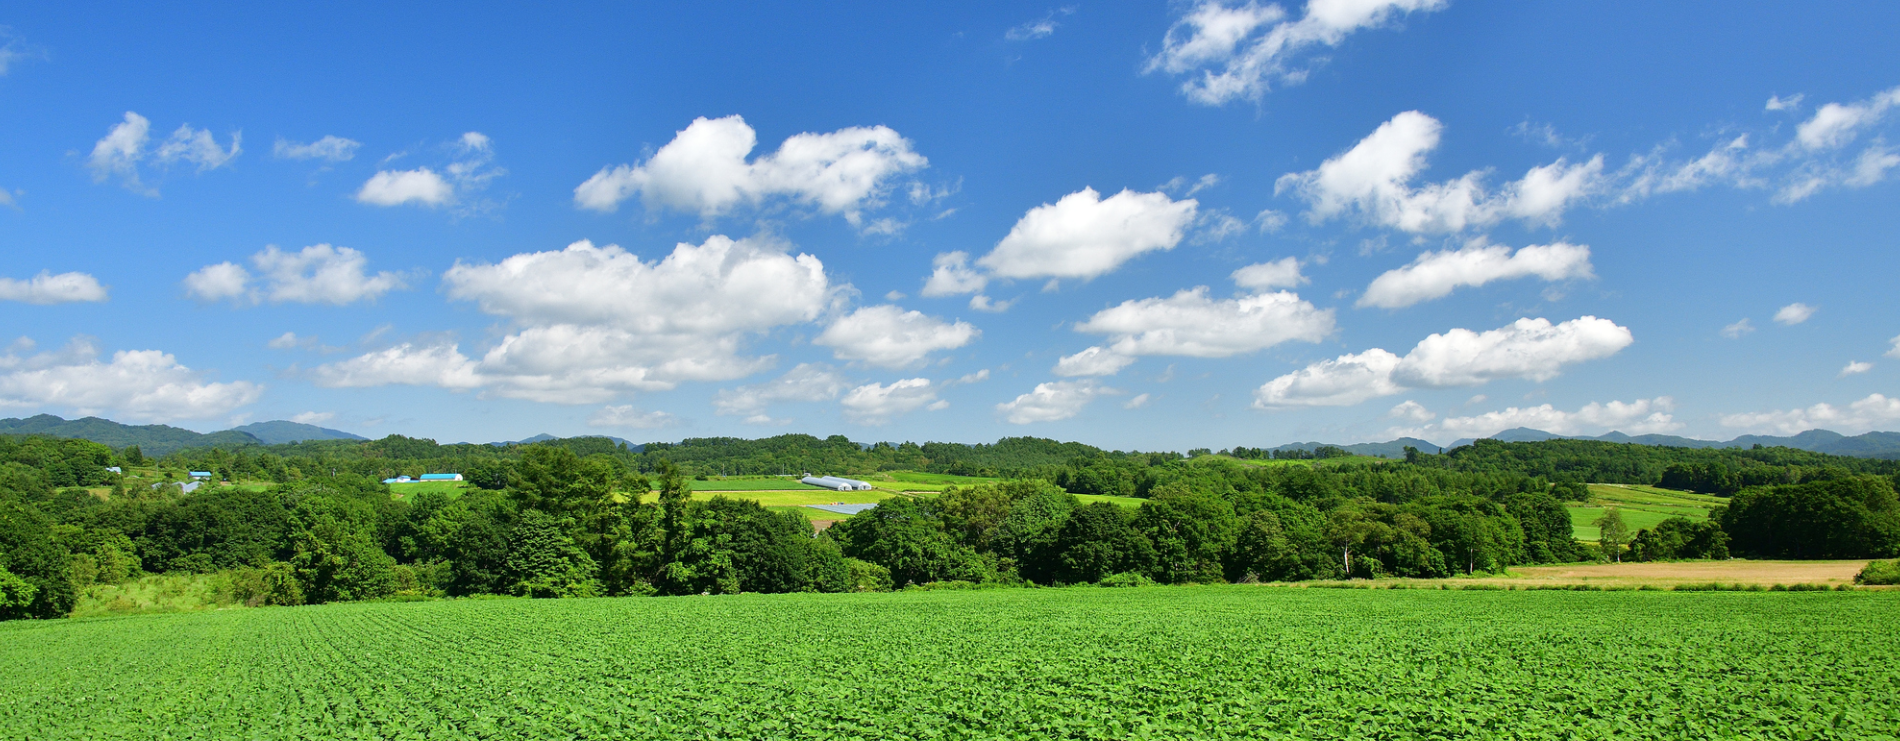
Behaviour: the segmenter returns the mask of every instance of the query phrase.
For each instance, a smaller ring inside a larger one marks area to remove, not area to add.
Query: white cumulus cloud
[[[976,262],[995,276],[1005,278],[1072,278],[1086,280],[1111,272],[1129,260],[1147,252],[1172,249],[1183,239],[1184,231],[1194,220],[1198,203],[1193,200],[1174,201],[1163,193],[1139,193],[1127,190],[1105,199],[1091,187],[1029,210],[991,252]]]
[[[1265,291],[1277,288],[1292,288],[1311,282],[1301,272],[1299,261],[1291,256],[1279,260],[1249,265],[1236,270],[1229,276],[1241,288],[1257,291]]]
[[[1093,346],[1072,355],[1061,357],[1052,371],[1057,375],[1067,377],[1112,375],[1134,362],[1135,358],[1131,356],[1114,352],[1099,346]]]
[[[919,365],[932,352],[962,347],[982,334],[972,325],[962,321],[946,322],[915,311],[905,311],[893,304],[861,308],[836,320],[815,340],[814,344],[831,347],[838,359],[862,361],[871,365],[889,368],[904,368]]]
[[[180,364],[173,355],[157,350],[116,351],[109,361],[102,361],[92,339],[78,336],[60,350],[25,355],[35,347],[30,340],[18,341],[0,357],[0,408],[63,408],[81,416],[108,415],[118,419],[160,422],[221,417],[258,400],[264,387],[247,381],[215,382],[206,380],[206,375]]]
[[[227,165],[241,153],[241,133],[234,132],[228,149],[218,144],[208,130],[196,129],[184,124],[154,150],[146,149],[150,139],[150,120],[134,112],[126,111],[121,122],[116,124],[96,143],[86,162],[96,183],[116,176],[128,190],[155,197],[158,190],[145,185],[140,177],[139,164],[149,158],[165,166],[180,161],[196,164],[199,173]]]
[[[1547,245],[1530,245],[1513,252],[1507,245],[1487,245],[1482,239],[1456,251],[1427,251],[1406,266],[1386,272],[1372,282],[1356,304],[1363,307],[1400,308],[1443,297],[1460,287],[1481,286],[1491,282],[1535,276],[1548,281],[1594,278],[1589,247],[1560,242]]]
[[[715,119],[697,118],[643,164],[606,167],[575,188],[574,201],[578,207],[611,212],[623,201],[638,195],[649,210],[671,209],[712,218],[743,204],[756,206],[768,198],[782,196],[817,208],[824,213],[844,215],[852,225],[862,225],[861,212],[881,206],[896,177],[927,167],[927,159],[913,150],[912,143],[887,126],[851,127],[828,133],[800,133],[785,140],[777,151],[746,161],[758,141],[756,132],[738,115]]]
[[[1876,94],[1866,100],[1846,104],[1829,102],[1817,109],[1813,116],[1798,126],[1795,140],[1806,149],[1828,149],[1841,147],[1853,141],[1862,130],[1876,123],[1892,108],[1900,104],[1900,86]]]
[[[1891,120],[1890,113],[1900,101],[1900,86],[1859,101],[1825,103],[1794,129],[1793,136],[1781,144],[1758,145],[1751,142],[1751,133],[1724,137],[1706,154],[1686,162],[1666,156],[1673,143],[1661,145],[1649,154],[1635,156],[1613,176],[1618,181],[1616,202],[1627,203],[1658,193],[1692,191],[1715,183],[1742,189],[1772,189],[1772,203],[1791,206],[1830,188],[1863,188],[1885,181],[1900,165],[1900,152],[1888,145],[1883,127]],[[1802,96],[1769,99],[1768,110],[1794,110]],[[1781,132],[1771,131],[1758,138],[1766,139]],[[1868,144],[1857,149],[1854,145],[1865,138]]]
[[[453,142],[445,145],[447,162],[438,169],[426,166],[405,170],[380,170],[362,185],[354,196],[359,203],[385,207],[413,204],[431,208],[451,206],[459,213],[474,213],[494,206],[475,197],[492,180],[506,174],[506,170],[493,165],[494,149],[492,140],[483,133],[466,132]]]
[[[1787,326],[1799,325],[1810,319],[1818,309],[1817,307],[1798,302],[1781,307],[1774,316],[1774,321]]]
[[[1609,357],[1634,341],[1629,329],[1591,315],[1553,325],[1544,318],[1524,318],[1499,329],[1477,332],[1462,328],[1428,336],[1403,357],[1378,348],[1317,363],[1270,380],[1256,391],[1255,407],[1266,409],[1302,406],[1346,406],[1377,397],[1400,393],[1403,389],[1478,385],[1503,378],[1524,378],[1540,382],[1556,376],[1568,365]]]
[[[589,417],[586,424],[596,427],[631,429],[657,429],[679,424],[676,416],[663,411],[642,411],[630,405],[609,405],[602,408]]]
[[[319,425],[324,423],[335,417],[335,413],[327,412],[306,411],[295,415],[290,418],[290,421],[302,424]]]
[[[921,294],[926,297],[936,297],[977,293],[982,291],[988,283],[987,277],[969,266],[969,255],[962,250],[938,254],[933,260],[933,271],[927,280]]]
[[[248,296],[248,287],[251,277],[249,271],[239,265],[228,261],[204,267],[187,275],[182,282],[188,295],[207,301],[215,301],[225,299],[239,299]]]
[[[124,115],[123,121],[115,125],[95,145],[88,159],[88,166],[92,169],[95,182],[101,182],[114,175],[120,177],[127,187],[136,190],[143,190],[138,178],[137,163],[144,155],[144,148],[149,138],[150,121],[135,112],[128,111]]]
[[[780,377],[768,382],[720,390],[712,401],[717,414],[744,416],[749,424],[774,424],[790,421],[773,419],[765,413],[771,404],[782,402],[808,402],[835,400],[849,386],[849,382],[830,367],[823,364],[804,363],[797,366]]]
[[[1288,341],[1318,342],[1335,331],[1334,311],[1318,308],[1289,291],[1255,294],[1217,300],[1210,298],[1206,286],[1180,291],[1171,297],[1131,300],[1101,311],[1075,326],[1077,332],[1105,335],[1110,339],[1106,349],[1113,354],[1130,357],[1149,355],[1221,358],[1260,350]]]
[[[898,417],[921,408],[935,410],[947,407],[947,403],[939,400],[930,380],[923,378],[911,378],[884,384],[872,383],[856,387],[846,394],[840,402],[847,419],[860,424],[875,425],[885,424]]]
[[[228,163],[240,153],[241,133],[233,133],[231,145],[226,149],[217,144],[210,132],[204,129],[194,129],[188,125],[183,125],[155,150],[155,158],[162,163],[184,161],[196,164],[200,172],[218,168]]]
[[[251,257],[251,261],[261,277],[260,286],[251,288],[252,274],[242,266],[229,261],[207,266],[188,275],[183,282],[188,295],[207,301],[227,299],[239,300],[342,305],[364,300],[373,300],[390,291],[407,287],[402,274],[386,271],[371,275],[366,272],[367,257],[355,249],[318,243],[296,251],[284,251],[272,244]]]
[[[1040,383],[1031,392],[1020,395],[1010,402],[997,404],[996,408],[1011,424],[1029,424],[1037,422],[1055,421],[1075,417],[1091,401],[1098,396],[1118,394],[1117,390],[1099,384],[1092,380],[1060,381]]]
[[[1843,367],[1839,374],[1840,377],[1865,373],[1873,369],[1873,363],[1860,361],[1850,361],[1847,365]]]
[[[1165,35],[1161,51],[1148,60],[1147,70],[1189,76],[1180,89],[1192,101],[1206,105],[1220,105],[1237,99],[1258,100],[1276,84],[1294,84],[1304,80],[1317,60],[1305,55],[1315,47],[1336,47],[1349,35],[1358,30],[1381,27],[1409,13],[1434,11],[1445,6],[1445,0],[1309,0],[1304,16],[1294,21],[1279,4],[1262,5],[1254,0],[1241,4],[1215,0],[1205,0],[1190,7]]]
[[[1505,327],[1480,333],[1461,328],[1429,336],[1416,345],[1394,371],[1394,380],[1409,387],[1471,386],[1502,378],[1524,378],[1541,382],[1557,376],[1564,366],[1611,356],[1634,342],[1629,330],[1606,319],[1586,316],[1554,325],[1544,318],[1523,318]]]
[[[1270,380],[1256,391],[1255,407],[1264,409],[1303,406],[1349,406],[1377,397],[1397,394],[1404,390],[1392,381],[1392,373],[1401,361],[1399,356],[1379,348],[1373,348],[1362,353],[1342,355],[1335,359],[1317,362],[1301,369]]]
[[[1053,34],[1061,24],[1055,18],[1059,15],[1068,15],[1074,13],[1077,8],[1070,6],[1048,12],[1041,18],[1028,21],[1009,29],[1004,35],[1005,39],[1011,41],[1027,41],[1045,38]]]
[[[1401,419],[1421,424],[1432,421],[1438,416],[1429,410],[1421,404],[1413,400],[1407,400],[1393,407],[1387,414],[1387,418]]]
[[[1721,424],[1728,427],[1746,430],[1790,435],[1813,429],[1827,429],[1845,434],[1856,434],[1900,421],[1900,398],[1894,398],[1875,393],[1852,403],[1844,408],[1824,403],[1818,403],[1806,408],[1726,415],[1721,418]]]
[[[280,138],[276,140],[273,150],[273,155],[280,159],[304,160],[319,159],[332,162],[350,161],[361,146],[360,142],[331,135],[327,135],[317,141],[306,143],[293,142]]]
[[[392,385],[435,386],[452,390],[469,390],[483,385],[474,361],[462,354],[456,344],[417,345],[412,343],[402,343],[385,349],[316,368],[310,373],[315,385],[328,388],[359,388]]]
[[[1725,326],[1719,333],[1724,337],[1731,339],[1738,339],[1755,331],[1755,327],[1752,324],[1751,320],[1746,317],[1736,322]]]
[[[393,206],[412,203],[433,207],[445,205],[453,199],[454,188],[442,175],[427,167],[412,170],[379,171],[363,184],[355,196],[358,202],[380,206]]]
[[[1329,158],[1314,170],[1284,175],[1276,183],[1276,192],[1292,191],[1308,202],[1307,217],[1315,224],[1354,213],[1374,224],[1415,233],[1452,233],[1490,226],[1506,219],[1519,219],[1535,225],[1559,224],[1566,208],[1605,187],[1602,157],[1574,164],[1565,159],[1530,169],[1521,180],[1508,183],[1493,194],[1483,186],[1484,172],[1476,170],[1454,180],[1415,186],[1413,182],[1425,166],[1426,155],[1438,146],[1443,126],[1436,119],[1417,111],[1405,111],[1387,121],[1345,153]]]
[[[0,277],[0,301],[16,301],[39,305],[80,302],[102,302],[108,299],[108,290],[90,274],[79,272],[68,272],[55,275],[46,270],[27,280]]]
[[[1804,98],[1804,94],[1795,94],[1787,97],[1777,96],[1771,96],[1765,104],[1764,109],[1768,111],[1796,110]]]
[[[1416,436],[1433,435],[1440,438],[1484,438],[1504,430],[1524,427],[1562,435],[1574,435],[1586,432],[1618,431],[1634,435],[1665,433],[1681,429],[1682,425],[1673,419],[1674,400],[1667,396],[1626,402],[1590,403],[1573,412],[1560,410],[1549,403],[1533,407],[1512,407],[1479,415],[1447,418],[1436,425],[1413,431]]]
[[[442,341],[408,343],[314,370],[318,382],[344,385],[421,384],[456,389],[482,389],[485,394],[569,404],[603,403],[635,390],[669,390],[681,382],[732,380],[769,368],[774,357],[748,357],[741,352],[748,337],[781,326],[813,321],[832,307],[839,295],[815,256],[788,254],[781,243],[759,239],[734,240],[717,234],[699,245],[681,243],[665,258],[651,263],[612,244],[601,248],[582,240],[563,250],[517,254],[494,264],[459,262],[444,275],[444,290],[452,300],[473,301],[483,312],[510,320],[514,326],[476,358],[462,354],[456,344]]]

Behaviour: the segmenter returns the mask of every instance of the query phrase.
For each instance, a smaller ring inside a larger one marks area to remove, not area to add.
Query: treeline
[[[224,479],[266,480],[284,483],[343,473],[380,478],[435,472],[468,474],[479,466],[520,460],[528,450],[538,447],[561,447],[581,456],[603,455],[634,471],[652,473],[668,461],[689,477],[719,475],[790,475],[809,471],[862,476],[895,469],[989,477],[1011,477],[1081,456],[1114,455],[1088,445],[1035,438],[1005,438],[993,444],[882,442],[864,445],[837,434],[824,439],[797,433],[762,439],[694,438],[678,442],[625,446],[603,437],[566,438],[524,445],[439,444],[434,441],[393,435],[374,441],[328,440],[233,448],[203,448],[178,451],[156,461],[174,469],[212,471]]]
[[[788,475],[809,472],[855,475],[900,470],[1005,478],[1043,478],[1076,492],[1141,496],[1141,470],[1184,458],[1180,453],[1107,451],[1087,445],[1037,438],[1005,438],[993,444],[854,442],[843,436],[789,434],[764,439],[700,438],[630,447],[599,437],[568,438],[526,445],[438,444],[434,441],[393,435],[374,441],[330,440],[263,446],[188,449],[168,455],[159,462],[176,470],[209,470],[226,479],[263,480],[286,483],[343,473],[379,478],[435,472],[471,473],[484,464],[505,465],[536,446],[565,448],[582,457],[604,454],[630,470],[652,474],[664,460],[678,466],[686,476]],[[1784,448],[1674,448],[1588,440],[1551,440],[1525,444],[1481,440],[1437,455],[1412,451],[1406,460],[1415,466],[1463,472],[1513,474],[1562,483],[1616,483],[1647,484],[1727,496],[1749,487],[1833,480],[1856,474],[1900,475],[1900,461],[1845,457]],[[1220,452],[1236,458],[1315,460],[1334,464],[1354,458],[1340,447],[1278,451],[1241,445]]]
[[[1660,462],[1658,481],[1676,466],[1725,465],[1724,471],[1778,472],[1738,492],[1706,522],[1677,518],[1629,536],[1607,522],[1600,547],[1575,542],[1566,502],[1588,497],[1575,471],[1615,469],[1636,458],[1619,445],[1593,442],[1483,443],[1441,455],[1410,454],[1404,462],[1351,457],[1254,465],[1223,456],[1112,452],[1021,437],[985,447],[962,463],[1008,464],[1019,475],[1004,483],[952,488],[937,496],[893,499],[817,534],[803,517],[740,499],[691,500],[686,480],[714,459],[707,449],[732,448],[763,462],[776,444],[787,461],[822,454],[863,462],[925,451],[785,435],[764,446],[729,444],[632,450],[597,437],[494,449],[461,460],[476,488],[397,499],[377,479],[341,464],[352,459],[409,465],[455,447],[407,439],[276,447],[268,451],[200,451],[166,458],[196,468],[282,465],[285,473],[272,487],[206,485],[191,493],[165,483],[129,485],[105,466],[128,464],[137,453],[74,440],[0,437],[0,617],[55,617],[69,613],[80,590],[149,573],[228,572],[253,604],[296,604],[402,596],[518,595],[535,597],[888,589],[930,584],[1019,585],[1430,577],[1497,571],[1512,565],[1614,558],[1676,558],[1876,558],[1900,555],[1900,504],[1885,464],[1785,451],[1729,451],[1725,457]],[[1139,507],[1079,501],[1078,493],[1139,497]],[[1532,474],[1555,461],[1568,461],[1564,479]],[[680,465],[669,454],[697,449],[701,457]]]
[[[24,464],[0,495],[0,615],[54,617],[71,611],[78,590],[147,573],[233,572],[253,604],[293,604],[412,596],[501,594],[536,597],[889,589],[933,582],[1009,585],[1084,583],[1107,579],[1178,583],[1394,575],[1428,577],[1497,569],[1519,562],[1574,560],[1588,555],[1570,536],[1567,513],[1542,481],[1520,477],[1395,468],[1337,473],[1296,465],[1262,468],[1216,457],[1153,461],[1149,499],[1138,508],[1082,503],[1044,478],[953,489],[933,498],[897,498],[819,534],[798,514],[768,510],[749,500],[691,500],[683,469],[662,458],[650,475],[605,452],[583,457],[564,447],[537,444],[505,464],[491,466],[499,487],[397,499],[376,479],[345,473],[260,488],[208,485],[188,494],[175,485],[117,487],[105,498],[79,487],[63,487]],[[73,445],[66,469],[96,463],[97,449]]]
[[[1471,472],[1505,472],[1540,477],[1556,482],[1644,484],[1727,496],[1748,487],[1841,479],[1858,473],[1890,477],[1900,473],[1900,461],[1845,457],[1781,447],[1727,448],[1678,448],[1587,440],[1554,440],[1512,443],[1486,439],[1433,456],[1409,448],[1407,460],[1415,464]]]
[[[679,468],[663,461],[654,481],[607,455],[583,457],[558,446],[530,446],[510,467],[503,490],[471,489],[458,496],[427,492],[402,501],[377,480],[347,473],[262,489],[210,485],[186,495],[176,486],[121,488],[105,499],[78,488],[58,489],[39,476],[14,480],[0,495],[0,617],[59,617],[71,612],[78,591],[95,583],[113,583],[146,573],[207,573],[234,570],[250,604],[301,604],[403,596],[513,595],[535,597],[844,590],[876,587],[875,567],[845,558],[834,541],[816,537],[807,519],[740,500],[693,501]]]

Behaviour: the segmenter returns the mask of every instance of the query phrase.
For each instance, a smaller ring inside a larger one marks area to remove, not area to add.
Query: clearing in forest
[[[1567,502],[1566,507],[1570,512],[1574,537],[1581,541],[1596,542],[1601,534],[1595,523],[1609,506],[1618,508],[1630,532],[1651,528],[1669,517],[1684,517],[1694,520],[1707,519],[1712,508],[1727,504],[1723,497],[1657,488],[1652,486],[1612,484],[1589,484],[1591,501],[1587,503]]]

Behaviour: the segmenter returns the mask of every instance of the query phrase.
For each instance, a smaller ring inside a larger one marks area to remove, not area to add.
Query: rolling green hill
[[[263,440],[247,432],[230,430],[206,434],[167,425],[127,425],[96,417],[68,420],[53,415],[44,414],[22,419],[14,418],[0,419],[0,434],[25,435],[31,434],[90,440],[118,449],[137,444],[147,456],[161,456],[183,448],[232,447],[264,444]]]

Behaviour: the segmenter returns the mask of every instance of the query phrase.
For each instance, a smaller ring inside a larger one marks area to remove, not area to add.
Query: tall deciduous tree
[[[1611,506],[1594,523],[1599,529],[1599,544],[1619,564],[1622,547],[1628,542],[1629,532],[1619,509]]]

